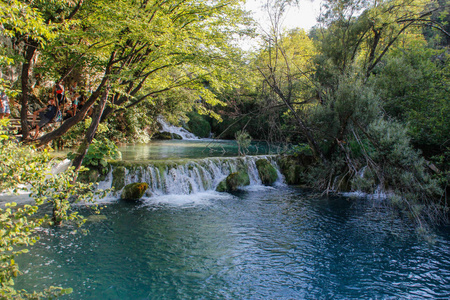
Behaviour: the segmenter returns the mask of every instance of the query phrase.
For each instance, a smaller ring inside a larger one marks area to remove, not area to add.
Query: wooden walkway
[[[8,126],[7,127],[6,131],[8,135],[13,135],[17,137],[20,137],[21,135],[21,120],[17,118],[11,118]],[[32,124],[33,116],[34,115],[29,115],[27,119],[28,123],[31,124]],[[39,121],[39,116],[36,120],[36,125]]]

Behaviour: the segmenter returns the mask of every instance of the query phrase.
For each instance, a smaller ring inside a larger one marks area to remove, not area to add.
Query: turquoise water
[[[40,229],[41,238],[31,251],[17,260],[24,274],[16,278],[16,288],[39,291],[50,286],[72,287],[74,292],[62,299],[400,299],[450,299],[450,227],[437,228],[432,236],[419,237],[411,224],[383,206],[383,200],[369,200],[364,198],[322,197],[303,189],[278,184],[276,187],[263,187],[254,179],[252,185],[234,194],[213,192],[213,188],[199,188],[186,196],[176,189],[187,181],[191,187],[200,186],[205,177],[218,182],[225,177],[226,163],[231,158],[209,159],[215,163],[176,164],[164,172],[166,179],[164,186],[172,188],[132,203],[110,198],[102,204],[102,216],[85,224],[86,234],[68,225]],[[143,145],[131,145],[121,148],[124,159],[132,161],[161,160],[176,158],[228,157],[237,155],[236,143],[203,141],[161,141]],[[268,154],[278,150],[265,148],[261,145],[250,147],[250,154]],[[91,212],[87,207],[77,206],[81,213],[88,216]],[[254,158],[247,158],[248,166],[254,168]]]
[[[283,186],[272,188],[254,186],[235,194],[209,192],[200,194],[156,197],[133,203],[114,200],[103,209],[104,220],[86,223],[85,228],[90,231],[85,235],[68,226],[41,229],[42,238],[19,263],[24,274],[17,279],[17,288],[39,290],[49,285],[72,287],[75,292],[63,299],[424,299],[448,299],[450,294],[450,228],[439,228],[429,242],[417,237],[413,228],[394,215],[377,200],[353,199],[342,197],[321,197],[301,189]],[[80,207],[81,212],[89,213]]]
[[[133,160],[137,161],[142,160],[153,160],[168,159],[191,158],[220,157],[230,157],[238,155],[238,148],[235,141],[221,140],[168,140],[166,141],[153,141],[148,144],[125,145],[127,146],[118,147],[122,154],[124,160]],[[247,155],[279,154],[283,149],[280,147],[274,146],[270,146],[265,142],[253,142],[248,149]]]

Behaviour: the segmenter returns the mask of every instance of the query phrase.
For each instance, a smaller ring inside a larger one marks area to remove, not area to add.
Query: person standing
[[[58,83],[53,86],[53,94],[55,98],[57,101],[58,106],[62,106],[64,105],[65,97],[64,87],[62,84]]]
[[[10,110],[9,101],[8,97],[4,91],[1,91],[0,94],[0,119],[7,118],[8,118],[10,114]]]

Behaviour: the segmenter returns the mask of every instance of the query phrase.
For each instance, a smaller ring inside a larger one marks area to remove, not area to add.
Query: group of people
[[[71,88],[70,95],[71,100],[66,96],[63,84],[56,83],[53,87],[52,92],[49,98],[47,106],[37,110],[33,113],[33,117],[31,127],[35,132],[32,138],[35,139],[38,137],[40,129],[49,123],[59,121],[65,120],[74,116],[81,110],[85,102],[85,97],[76,92],[76,88]],[[8,96],[4,91],[0,91],[0,119],[8,118],[11,114]],[[36,121],[39,116],[39,122]]]
[[[49,98],[47,107],[44,107],[38,110],[33,113],[32,126],[35,131],[33,138],[34,140],[38,137],[40,129],[49,123],[56,121],[60,121],[65,120],[74,116],[83,106],[85,101],[85,97],[77,93],[72,93],[72,101],[66,97],[64,87],[62,84],[56,83],[52,89],[52,93]],[[36,125],[36,122],[38,115],[40,119]]]

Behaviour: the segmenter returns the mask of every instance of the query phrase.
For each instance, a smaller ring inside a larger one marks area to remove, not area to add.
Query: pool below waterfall
[[[61,227],[40,229],[41,239],[18,262],[24,274],[17,278],[15,287],[30,290],[41,290],[51,285],[73,288],[73,293],[61,299],[387,299],[448,299],[450,294],[450,227],[439,227],[426,239],[417,235],[414,227],[406,220],[402,220],[379,199],[355,198],[319,195],[311,191],[285,185],[281,181],[270,187],[261,185],[256,178],[252,184],[233,193],[218,193],[211,187],[186,194],[167,191],[152,194],[137,202],[127,202],[111,196],[105,201],[100,216],[90,216],[90,210],[80,205],[76,208],[90,220],[83,227],[87,233],[67,225]]]

